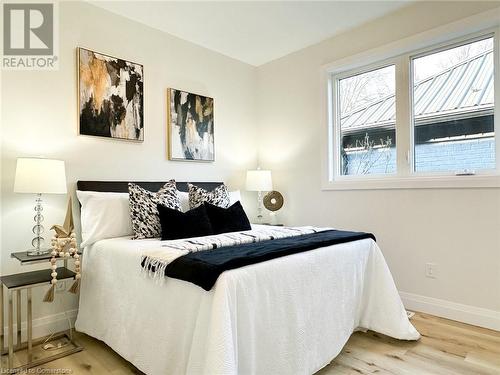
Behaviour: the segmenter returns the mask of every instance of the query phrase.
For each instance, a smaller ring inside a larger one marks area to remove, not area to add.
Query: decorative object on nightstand
[[[67,190],[64,161],[50,159],[36,158],[18,158],[17,162],[14,188],[14,192],[19,193],[29,193],[37,195],[35,208],[34,225],[32,230],[35,236],[32,240],[33,250],[29,251],[28,255],[32,256],[45,254],[50,251],[47,249],[42,249],[44,242],[42,235],[44,231],[42,223],[44,219],[42,212],[43,211],[41,194],[66,194]]]
[[[263,199],[263,203],[265,208],[270,211],[270,220],[272,225],[276,225],[277,220],[276,213],[279,209],[281,209],[284,203],[284,199],[281,193],[277,191],[271,191],[265,195]]]
[[[262,170],[259,168],[256,170],[251,170],[247,171],[246,186],[246,190],[251,191],[258,191],[258,213],[257,218],[259,223],[262,222],[262,209],[263,203],[262,201],[263,197],[262,193],[268,191],[272,191],[272,180],[271,171],[267,170]]]
[[[76,294],[79,291],[81,274],[80,273],[80,256],[77,249],[76,236],[74,232],[74,227],[72,211],[72,201],[70,196],[68,203],[65,220],[63,225],[55,225],[50,228],[55,231],[55,235],[52,238],[51,243],[52,249],[51,253],[52,257],[50,260],[51,276],[52,276],[51,285],[43,300],[45,302],[52,302],[54,299],[55,290],[57,282],[57,257],[64,259],[66,264],[69,258],[71,257],[75,259],[75,280],[72,286],[70,287],[69,292]]]

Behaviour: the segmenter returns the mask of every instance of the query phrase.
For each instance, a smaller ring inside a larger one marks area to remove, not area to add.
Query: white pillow
[[[129,203],[129,193],[123,193],[99,192],[89,191],[77,191],[77,197],[81,204],[81,227],[82,241],[81,248],[91,245],[97,241],[102,239],[134,235],[131,221]]]
[[[182,213],[183,212],[185,212],[189,211],[190,207],[189,202],[189,193],[187,192],[183,192],[178,190],[177,193],[180,203]],[[241,197],[240,190],[235,190],[237,191],[229,191],[228,193],[230,202],[229,204],[230,206],[238,201],[241,201]]]
[[[237,202],[237,201],[241,201],[241,197],[240,190],[235,190],[237,191],[229,191],[228,194],[229,194],[230,206]]]
[[[185,213],[185,212],[189,211],[190,207],[189,206],[189,194],[188,192],[184,192],[177,190],[177,194],[180,202],[180,205],[181,211]]]

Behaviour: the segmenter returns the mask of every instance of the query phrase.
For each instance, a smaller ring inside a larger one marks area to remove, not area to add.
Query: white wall
[[[280,215],[287,224],[313,224],[375,232],[399,289],[409,306],[461,319],[466,315],[474,312],[488,316],[468,321],[500,329],[500,189],[372,190],[344,191],[321,191],[321,152],[323,142],[321,90],[324,84],[320,78],[321,67],[326,64],[442,25],[486,10],[499,4],[472,2],[448,3],[422,2],[408,7],[355,29],[267,64],[258,68],[259,160],[261,166],[272,170],[276,189],[284,192],[286,204]],[[425,278],[424,267],[427,262],[438,263],[438,279]],[[452,309],[464,310],[461,315]]]
[[[180,181],[226,181],[230,188],[243,188],[245,170],[256,166],[256,73],[255,68],[82,2],[65,2],[60,4],[60,70],[51,72],[31,71],[3,71],[1,79],[2,97],[1,204],[1,275],[35,269],[35,265],[20,267],[16,261],[10,259],[10,252],[26,250],[31,242],[34,196],[12,193],[16,158],[24,156],[41,156],[65,160],[69,190],[73,190],[78,179],[115,180],[164,180],[175,178]],[[144,64],[145,78],[145,142],[139,143],[77,135],[77,104],[76,49],[77,45]],[[169,86],[210,96],[215,99],[216,163],[179,162],[168,161],[166,155],[166,90]],[[39,302],[47,288],[37,288],[35,295],[34,317],[37,318],[77,308],[77,298],[69,293],[58,294],[53,304]],[[46,228],[63,221],[67,197],[46,195],[44,210]],[[37,320],[41,324],[47,321]]]

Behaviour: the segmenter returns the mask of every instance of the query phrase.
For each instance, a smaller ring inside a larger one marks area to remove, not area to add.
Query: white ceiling
[[[189,2],[151,1],[92,1],[95,5],[189,41],[199,45],[252,65],[258,66],[328,38],[334,35],[391,12],[407,4],[409,1],[299,1],[279,2],[275,1]]]

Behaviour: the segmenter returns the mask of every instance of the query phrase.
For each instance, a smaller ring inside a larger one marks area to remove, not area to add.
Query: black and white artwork
[[[168,89],[167,101],[168,105],[167,111],[168,119],[169,149],[169,160],[175,160],[208,161],[214,161],[215,157],[214,132],[214,101],[212,98],[175,89]]]
[[[143,65],[131,62],[78,47],[78,60],[79,86],[78,93],[79,115],[79,134],[139,141],[144,141],[144,108],[143,85]]]

